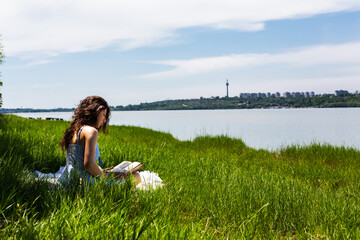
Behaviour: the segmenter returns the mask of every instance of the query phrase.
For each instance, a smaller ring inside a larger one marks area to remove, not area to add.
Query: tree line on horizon
[[[248,109],[263,108],[267,109],[274,108],[319,108],[354,107],[360,107],[360,95],[349,93],[337,96],[333,94],[329,94],[317,95],[310,98],[302,96],[292,97],[294,96],[284,97],[278,97],[274,96],[268,97],[258,97],[254,98],[250,97],[245,98],[233,97],[217,97],[193,99],[189,99],[167,100],[148,103],[141,103],[137,105],[118,106],[112,107],[112,110],[117,111],[128,111],[151,110],[179,110],[224,109]]]
[[[118,106],[111,106],[111,111],[135,111],[158,110],[195,110],[228,109],[267,109],[290,108],[333,108],[360,107],[360,94],[355,94],[349,93],[336,96],[337,95],[331,94],[315,95],[314,97],[308,98],[303,96],[295,97],[291,96],[287,97],[277,97],[273,96],[269,97],[258,97],[254,98],[250,97],[246,98],[232,97],[220,97],[218,96],[209,98],[189,99],[166,100],[147,103],[141,103],[136,105]],[[0,113],[34,112],[69,112],[74,111],[74,108],[39,109],[25,108],[8,109],[0,108]]]

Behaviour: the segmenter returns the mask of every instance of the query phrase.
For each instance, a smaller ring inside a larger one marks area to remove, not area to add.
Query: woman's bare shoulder
[[[95,128],[91,126],[84,126],[82,131],[85,136],[85,137],[89,137],[89,138],[93,137],[97,137],[98,135],[98,130]]]

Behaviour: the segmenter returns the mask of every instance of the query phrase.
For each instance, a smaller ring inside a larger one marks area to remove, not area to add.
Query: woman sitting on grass
[[[110,109],[106,101],[102,97],[96,96],[90,96],[81,101],[74,113],[70,127],[65,132],[64,136],[59,144],[65,152],[66,150],[66,166],[62,175],[59,180],[66,185],[66,184],[70,177],[79,177],[84,181],[92,183],[99,177],[110,175],[106,170],[112,169],[113,167],[104,170],[95,162],[98,161],[102,165],[97,141],[98,135],[98,131],[101,130],[106,133],[110,115]],[[112,173],[114,178],[121,181],[129,175],[125,173]],[[135,180],[136,186],[141,180],[139,173],[135,171],[132,175]]]

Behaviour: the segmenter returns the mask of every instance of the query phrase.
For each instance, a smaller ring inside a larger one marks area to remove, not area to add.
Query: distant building
[[[250,97],[250,93],[240,93],[239,97],[242,98],[249,98]]]
[[[228,85],[229,86],[228,80],[227,78],[226,85],[226,97],[229,97]]]
[[[336,90],[335,93],[336,96],[346,95],[350,93],[346,90]]]
[[[301,95],[301,93],[299,92],[292,92],[292,96],[295,98],[302,96]]]
[[[253,98],[257,98],[258,94],[256,93],[250,93],[250,97]]]
[[[312,90],[312,92],[295,92],[289,93],[291,92],[285,92],[281,95],[279,92],[273,93],[268,92],[266,93],[260,93],[262,92],[254,93],[240,93],[239,96],[241,98],[267,98],[274,97],[278,98],[282,96],[282,97],[287,98],[291,96],[295,98],[302,97],[311,98],[315,96],[315,94]]]
[[[290,92],[284,92],[283,95],[283,97],[287,98],[291,96]]]
[[[260,93],[260,91],[257,95],[258,98],[266,98],[266,94],[264,93]]]

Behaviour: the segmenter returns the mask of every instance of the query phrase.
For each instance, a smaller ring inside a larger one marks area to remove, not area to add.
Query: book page
[[[141,163],[137,162],[134,162],[132,163],[126,167],[124,168],[129,172],[133,172],[138,170],[142,168],[143,167]]]
[[[128,171],[124,169],[131,164],[133,164],[129,161],[124,161],[122,162],[114,167],[114,168],[109,171],[110,172],[126,172]]]
[[[109,171],[110,172],[121,172],[125,173],[132,172],[136,171],[142,168],[143,168],[142,164],[138,162],[134,162],[132,163],[128,161],[125,161],[119,164]]]

